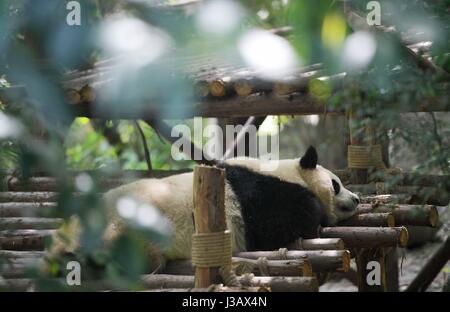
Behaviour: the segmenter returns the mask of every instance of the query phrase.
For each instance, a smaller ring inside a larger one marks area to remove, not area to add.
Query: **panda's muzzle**
[[[356,204],[355,206],[351,205],[353,206],[341,206],[338,208],[342,211],[347,212],[354,212],[356,209]]]
[[[349,202],[349,205],[343,205],[339,207],[340,210],[346,212],[352,212],[356,211],[358,204],[359,206],[360,201],[359,197],[355,195],[351,197],[351,205]]]

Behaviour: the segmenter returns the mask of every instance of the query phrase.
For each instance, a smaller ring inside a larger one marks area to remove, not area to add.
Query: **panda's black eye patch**
[[[334,190],[336,196],[340,191],[340,185],[336,180],[332,179],[332,183]]]

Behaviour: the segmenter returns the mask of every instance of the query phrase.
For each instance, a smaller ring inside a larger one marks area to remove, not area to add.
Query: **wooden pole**
[[[194,192],[193,196],[194,206],[194,216],[196,233],[209,233],[222,232],[226,230],[226,222],[224,200],[224,180],[225,174],[224,170],[212,167],[202,166],[196,166],[194,169]],[[209,285],[222,282],[219,272],[219,267],[212,267],[206,268],[200,267],[196,267],[195,272],[195,287],[201,288],[208,287]]]
[[[45,252],[41,251],[18,251],[4,250],[0,250],[0,257],[4,259],[9,259],[28,258],[41,258],[45,256]]]
[[[385,266],[386,274],[386,288],[388,292],[399,292],[399,262],[398,247],[393,247],[391,248],[386,248]]]
[[[210,93],[209,92],[209,84],[207,81],[203,80],[200,80],[196,82],[194,86],[195,94],[201,98],[207,97]]]
[[[328,227],[321,230],[321,237],[329,238],[333,237],[341,238],[344,242],[346,247],[353,248],[375,248],[399,246],[400,247],[406,247],[408,239],[408,233],[405,227],[384,228],[382,227],[378,228],[374,227]]]
[[[445,206],[449,204],[449,197],[447,193],[435,187],[407,186],[398,185],[390,186],[383,183],[384,189],[383,191],[386,195],[387,193],[394,194],[402,194],[402,196],[410,195],[410,199],[408,203],[413,204],[427,204],[439,206]],[[367,195],[372,195],[379,194],[379,189],[376,184],[353,184],[347,185],[347,189],[353,192],[363,193]]]
[[[269,263],[272,261],[285,261],[289,262],[296,261],[308,261],[311,265],[313,272],[326,271],[333,271],[346,272],[350,267],[350,253],[346,250],[288,250],[284,257],[279,251],[265,251],[241,252],[236,254],[236,258],[257,260],[262,257],[268,258]],[[190,260],[177,260],[173,261],[168,261],[162,273],[176,275],[186,275],[193,274],[193,267]],[[339,246],[343,241],[339,239]],[[318,247],[318,245],[313,245],[314,249]]]
[[[16,177],[7,176],[5,179],[6,181],[7,189],[12,192],[0,192],[0,202],[32,202],[53,201],[57,201],[58,197],[58,191],[61,183],[57,178],[46,176],[34,176],[26,180]],[[135,181],[140,178],[162,178],[176,174],[188,172],[190,170],[177,170],[173,171],[155,171],[155,173],[150,175],[144,175],[139,172],[135,174],[125,175],[121,177],[113,177],[103,178],[98,181],[97,187],[102,191],[108,190],[121,185]],[[98,171],[87,171],[86,173],[93,176],[97,176],[106,174]],[[72,184],[75,177],[70,177]],[[81,195],[78,193],[72,193],[76,196]],[[76,175],[79,174],[75,172],[72,174]]]
[[[58,201],[59,193],[53,192],[0,192],[0,203],[13,203],[17,202],[24,203],[37,203],[46,202],[44,203],[54,202]]]
[[[235,269],[236,274],[241,275],[247,273],[253,273],[257,275],[268,276],[300,276],[311,277],[313,272],[312,267],[308,260],[304,259],[300,260],[271,260],[263,259],[263,261],[260,259],[257,260],[244,258],[233,257],[232,262]],[[245,268],[250,268],[252,272],[247,272]]]
[[[57,203],[41,202],[26,202],[22,203],[18,202],[10,202],[8,203],[0,203],[0,218],[13,217],[29,217],[44,216],[56,211]]]
[[[210,94],[215,97],[223,97],[231,95],[234,91],[233,84],[231,81],[231,77],[223,77],[219,79],[215,79],[210,82],[209,89]]]
[[[316,277],[251,277],[243,276],[238,278],[244,287],[251,287],[264,288],[259,290],[265,290],[269,289],[275,292],[318,292],[318,283]],[[194,276],[156,274],[142,275],[140,281],[141,286],[147,289],[178,289],[182,288],[187,289],[194,287]],[[25,291],[33,288],[37,285],[33,279],[23,278],[21,279],[6,279],[0,286],[0,290],[15,291]],[[103,281],[87,282],[81,284],[86,287],[79,290],[85,289],[98,291],[115,289],[115,285],[112,285],[110,281],[102,280]],[[48,279],[48,281],[58,282],[62,280],[54,279]],[[209,290],[215,290],[215,286]],[[204,286],[202,289],[208,288]],[[71,290],[77,290],[76,288]]]
[[[289,249],[308,250],[345,250],[345,245],[342,239],[338,238],[317,238],[315,239],[300,239],[293,244]]]
[[[4,236],[0,233],[0,249],[13,250],[23,251],[30,250],[44,250],[46,242],[50,240],[50,238],[56,230],[35,230],[40,233],[25,235],[20,235],[16,234],[15,236]],[[23,231],[23,230],[12,231],[12,232]]]
[[[168,142],[172,144],[178,141],[182,142],[181,146],[189,145],[191,148],[191,154],[187,154],[186,151],[181,151],[184,153],[191,159],[200,164],[212,165],[216,164],[216,160],[207,160],[213,157],[204,157],[205,153],[202,149],[196,146],[194,142],[187,138],[183,136],[179,138],[172,137],[171,133],[172,129],[169,125],[162,121],[158,121],[150,119],[143,120],[148,124],[164,137]],[[202,155],[201,159],[195,159],[194,155]]]
[[[368,143],[364,139],[364,133],[363,129],[359,124],[358,119],[356,119],[352,113],[348,115],[350,116],[348,122],[349,126],[350,145],[364,145]],[[363,184],[367,183],[368,175],[368,169],[359,169],[349,168],[350,172],[350,179],[351,183],[356,184]]]
[[[408,292],[421,292],[425,291],[435,278],[442,268],[450,259],[450,236],[448,236],[446,240],[432,256],[411,283],[406,290]]]
[[[251,94],[256,93],[262,92],[267,93],[272,92],[273,88],[273,83],[256,78],[240,78],[242,79],[237,79],[234,83],[234,89],[236,93],[240,96],[247,96]]]
[[[59,228],[62,224],[63,220],[59,218],[43,218],[25,217],[23,218],[0,218],[0,229],[7,230],[30,229],[55,229]]]
[[[385,250],[385,248],[378,248],[380,249],[372,248],[368,249],[362,248],[357,251],[356,259],[357,271],[358,290],[361,292],[374,292],[387,291],[386,280]]]
[[[407,194],[385,194],[381,195],[366,195],[360,196],[361,204],[410,204],[411,202],[412,196]]]
[[[249,278],[245,276],[238,277],[238,279],[244,286],[255,287],[267,287],[275,292],[280,291],[317,291],[318,287],[317,280],[312,277],[253,277]],[[145,287],[152,289],[163,288],[191,288],[194,284],[194,277],[192,276],[155,274],[151,275],[146,275],[141,278]]]
[[[342,226],[365,227],[395,227],[396,220],[393,213],[386,212],[384,213],[371,213],[357,214],[346,220],[339,222],[338,226]]]
[[[269,260],[280,260],[307,259],[311,264],[314,272],[323,271],[340,271],[347,272],[350,266],[350,253],[346,250],[314,250],[308,251],[290,250],[283,254],[278,251],[263,251],[245,252],[241,252],[236,255],[238,257],[252,259],[257,259],[263,257],[267,258]]]
[[[450,177],[447,175],[440,175],[420,174],[408,172],[400,172],[397,170],[389,170],[389,169],[385,172],[379,172],[376,177],[372,176],[368,177],[370,182],[372,180],[378,182],[385,182],[389,180],[395,176],[398,185],[402,186],[424,186],[433,187],[437,185],[446,185]],[[350,181],[350,171],[352,170],[348,169],[339,169],[333,170],[333,173],[337,175],[341,180],[345,184]],[[384,194],[379,196],[387,196],[390,194]],[[448,187],[446,191],[450,191]],[[383,156],[383,162],[385,159]]]
[[[405,225],[425,226],[436,227],[439,221],[439,217],[438,212],[435,206],[431,205],[382,205],[360,204],[358,207],[357,213],[363,215],[368,214],[391,213],[395,219],[396,226]]]
[[[207,293],[216,292],[269,292],[269,289],[265,287],[230,287],[219,285],[214,285],[213,287],[203,288],[170,288],[156,289],[152,289],[141,291],[144,292],[180,292],[184,293],[189,292],[209,292]]]

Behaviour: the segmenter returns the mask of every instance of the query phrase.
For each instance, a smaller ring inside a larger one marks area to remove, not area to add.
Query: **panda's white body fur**
[[[166,259],[185,259],[190,258],[191,246],[191,237],[194,232],[193,217],[193,171],[160,179],[143,179],[111,190],[105,194],[105,200],[108,208],[115,207],[118,200],[123,197],[131,197],[139,202],[147,203],[156,207],[172,222],[175,229],[170,246],[163,252]],[[226,162],[231,165],[237,165],[248,168],[254,171],[260,171],[261,166],[277,169],[266,172],[285,181],[307,186],[306,182],[299,176],[293,177],[292,171],[298,163],[299,159],[279,160],[274,167],[273,161],[264,163],[260,160],[252,158],[241,157],[230,159]],[[231,232],[234,252],[246,250],[244,233],[245,229],[239,202],[227,181],[225,183],[225,205],[227,220],[227,226]],[[113,210],[109,218],[109,225],[105,234],[105,240],[113,240],[122,230],[123,219]]]
[[[154,256],[163,256],[165,260],[190,258],[191,250],[191,237],[194,232],[193,211],[193,172],[176,175],[161,179],[143,179],[108,191],[104,196],[108,213],[108,226],[104,235],[105,242],[113,240],[124,231],[125,223],[118,213],[116,207],[117,202],[122,198],[132,198],[138,202],[148,204],[159,209],[161,213],[171,221],[174,229],[170,245],[164,250],[156,249],[152,245],[151,251]],[[357,196],[344,189],[338,197],[334,194],[331,178],[339,179],[326,169],[317,165],[317,155],[314,149],[315,158],[314,170],[300,168],[300,159],[292,159],[267,162],[251,158],[237,158],[226,160],[227,165],[247,168],[251,171],[262,175],[274,177],[278,181],[289,182],[303,187],[313,193],[323,205],[329,224],[333,224],[337,221],[353,215],[355,206],[351,201]],[[233,248],[234,252],[246,250],[246,230],[240,202],[230,184],[226,179],[225,186],[225,205],[228,229],[231,231]],[[339,213],[336,210],[336,204],[352,206],[351,213],[347,210]],[[58,246],[57,242],[55,249],[64,250],[67,246]],[[261,171],[262,168],[271,168],[271,171]],[[74,231],[72,226],[72,234],[77,235],[79,231]],[[155,249],[162,254],[155,255]]]
[[[105,194],[105,199],[108,207],[115,207],[115,203],[122,197],[131,197],[139,203],[147,203],[159,209],[162,214],[170,220],[174,229],[169,247],[164,252],[165,259],[185,259],[190,258],[191,246],[191,237],[194,232],[193,213],[193,172],[176,175],[161,179],[143,179],[117,188],[110,191]],[[225,186],[225,195],[227,222],[227,226],[231,231],[233,244],[235,251],[245,249],[244,231],[242,218],[237,199],[227,183]],[[105,239],[109,241],[118,236],[122,231],[123,219],[113,210],[109,218],[109,224],[105,234]]]

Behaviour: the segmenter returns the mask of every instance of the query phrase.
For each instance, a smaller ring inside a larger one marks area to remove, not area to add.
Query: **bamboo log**
[[[59,193],[55,192],[0,192],[0,203],[44,203],[57,202],[59,198]]]
[[[411,283],[406,290],[408,292],[421,292],[425,291],[448,261],[450,260],[450,236],[448,236],[444,243],[440,246],[438,250],[434,253],[425,265]]]
[[[321,237],[337,237],[342,239],[347,247],[354,248],[369,248],[392,247],[397,246],[405,248],[408,240],[408,233],[405,227],[386,228],[380,227],[381,228],[367,227],[330,227],[321,229]]]
[[[338,250],[334,251],[330,250],[312,250],[308,251],[290,250],[284,255],[278,251],[266,251],[244,252],[237,253],[236,256],[241,258],[256,259],[263,257],[267,258],[269,260],[282,260],[307,259],[310,263],[314,272],[331,271],[340,271],[347,272],[350,266],[350,253],[346,250]]]
[[[194,169],[194,184],[193,188],[194,192],[193,198],[194,206],[194,217],[196,233],[209,233],[222,232],[226,230],[226,221],[224,201],[225,185],[225,171],[214,167],[196,166]],[[219,271],[219,267],[196,267],[195,274],[195,287],[201,288],[221,282],[221,277]]]
[[[383,213],[368,213],[358,214],[351,217],[343,221],[339,222],[338,226],[363,227],[394,227],[396,223],[396,220],[393,213],[387,212]]]
[[[315,239],[299,239],[293,244],[291,249],[306,250],[345,250],[345,245],[342,239],[338,238],[317,238]]]
[[[59,218],[30,218],[26,217],[24,218],[0,218],[0,229],[6,230],[29,229],[55,229],[59,228],[62,224],[63,220]]]
[[[438,212],[435,206],[431,205],[381,205],[359,204],[357,212],[358,213],[366,214],[370,212],[381,213],[389,212],[392,213],[395,219],[395,223],[398,225],[404,225],[425,226],[436,227],[439,221],[439,217]]]
[[[47,216],[51,213],[56,211],[57,203],[39,202],[35,202],[37,203],[31,202],[22,203],[14,202],[10,202],[8,203],[0,203],[0,218],[13,217],[26,217]]]
[[[256,260],[236,257],[233,257],[232,261],[234,269],[236,274],[241,275],[247,273],[253,273],[257,275],[270,276],[297,276],[312,277],[312,268],[310,263],[306,260],[269,260],[265,259],[261,261],[261,259]]]

